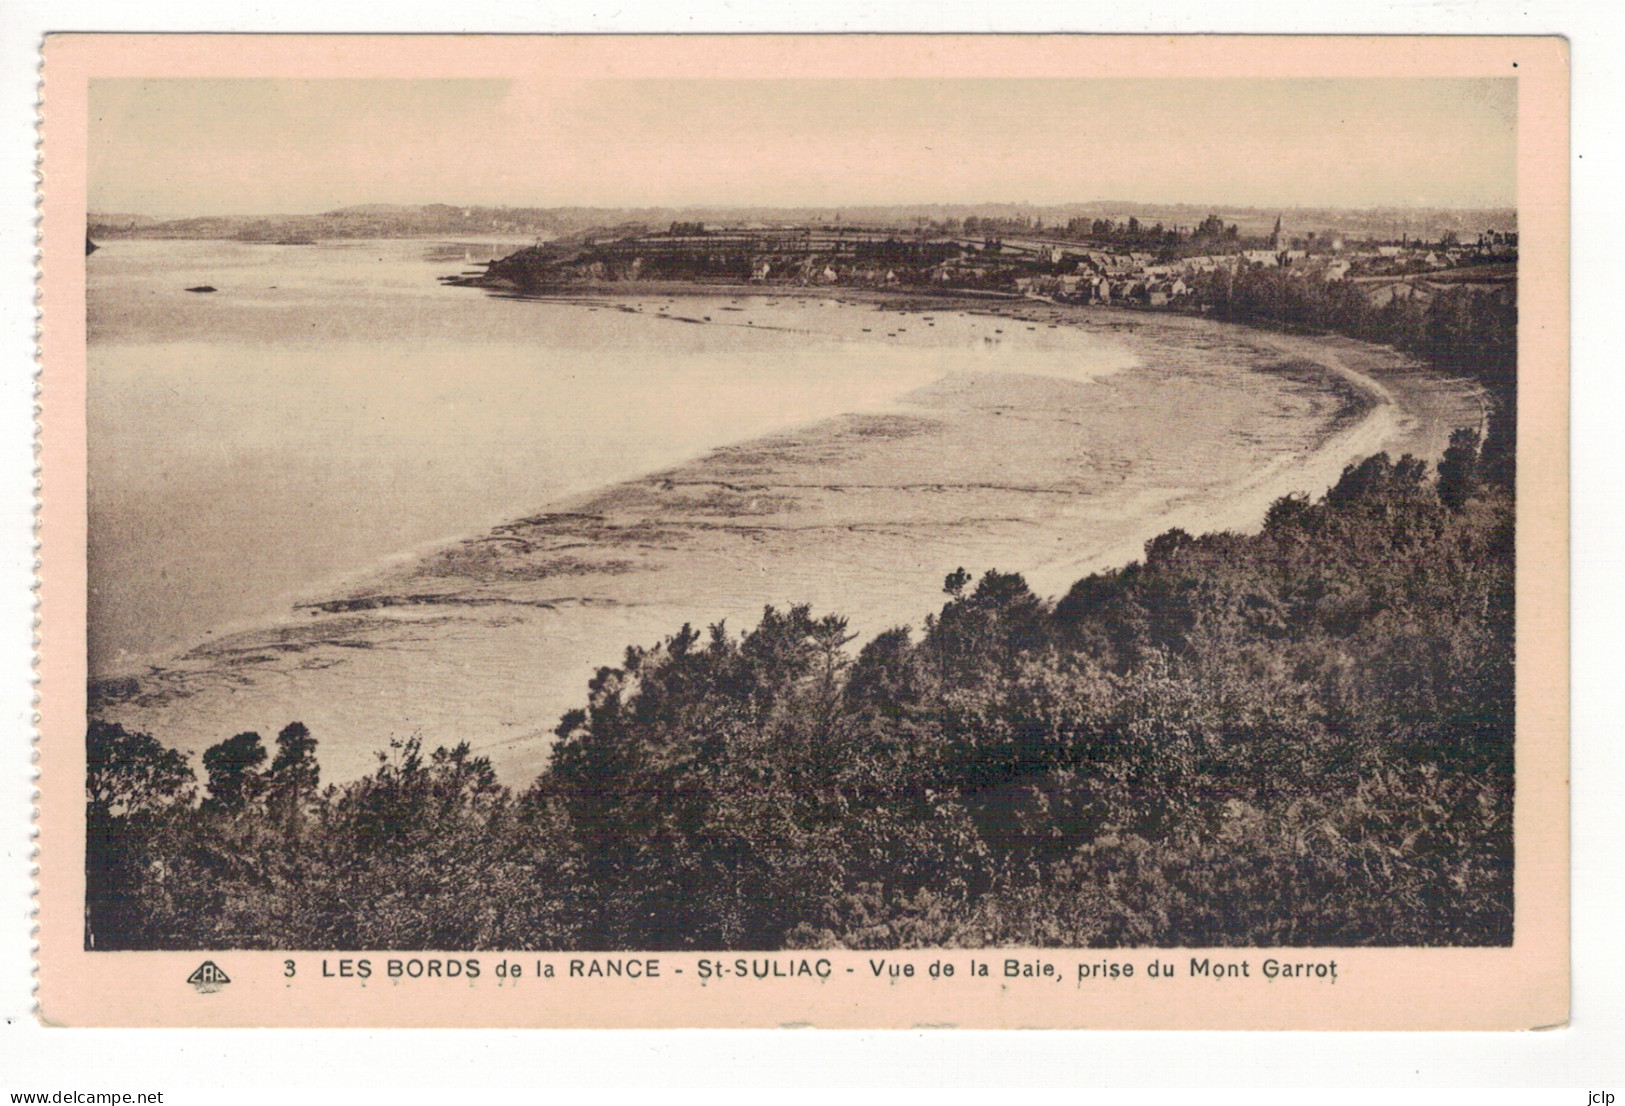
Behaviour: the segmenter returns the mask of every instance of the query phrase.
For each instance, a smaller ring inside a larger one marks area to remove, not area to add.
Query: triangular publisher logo
[[[232,980],[212,961],[205,960],[188,978],[187,982],[191,984],[201,993],[214,993]]]

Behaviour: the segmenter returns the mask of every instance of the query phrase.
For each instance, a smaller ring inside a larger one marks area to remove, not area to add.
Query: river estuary
[[[1338,339],[1285,337],[1183,317],[1012,301],[872,301],[809,289],[714,290],[695,295],[642,286],[576,303],[525,301],[439,283],[464,266],[455,247],[417,240],[288,246],[205,241],[110,241],[88,259],[91,709],[194,754],[229,734],[305,721],[317,738],[325,780],[365,773],[390,740],[418,734],[428,747],[467,740],[517,786],[542,769],[557,716],[584,701],[593,670],[688,623],[749,627],[767,602],[844,613],[861,635],[920,621],[939,604],[942,577],[957,567],[1022,571],[1041,594],[1059,595],[1079,574],[1131,560],[1161,530],[1254,529],[1279,494],[1324,491],[1349,461],[1380,449],[1438,457],[1451,429],[1483,418],[1474,387],[1420,370],[1389,350]]]

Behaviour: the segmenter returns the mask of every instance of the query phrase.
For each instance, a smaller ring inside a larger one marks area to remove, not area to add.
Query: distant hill
[[[1027,223],[1035,229],[1065,225],[1073,219],[1138,220],[1140,224],[1191,228],[1213,213],[1245,235],[1268,235],[1278,216],[1288,236],[1314,232],[1384,240],[1435,239],[1450,231],[1466,240],[1488,230],[1507,232],[1517,230],[1517,213],[1510,209],[1395,209],[1269,208],[1099,201],[1060,205],[1038,205],[1018,203],[878,205],[815,208],[738,206],[618,208],[569,207],[539,208],[461,206],[439,203],[412,205],[374,203],[353,205],[318,214],[225,215],[162,220],[136,214],[90,214],[87,227],[92,237],[219,238],[265,242],[442,235],[509,235],[519,237],[551,237],[611,229],[628,232],[662,229],[677,221],[733,226],[818,225],[905,227],[961,223],[968,218]]]
[[[506,236],[519,239],[555,237],[563,227],[550,213],[538,209],[466,208],[440,204],[422,205],[374,205],[370,203],[317,214],[223,215],[163,220],[91,213],[86,230],[97,240],[123,238],[224,239],[258,242],[302,243],[338,239],[400,238],[426,236]]]

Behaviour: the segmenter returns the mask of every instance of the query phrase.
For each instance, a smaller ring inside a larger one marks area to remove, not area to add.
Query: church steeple
[[[1282,242],[1282,219],[1278,213],[1270,240],[1270,248],[1273,250],[1280,250]]]

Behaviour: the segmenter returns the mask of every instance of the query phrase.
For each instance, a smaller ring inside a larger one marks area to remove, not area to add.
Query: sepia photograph
[[[1561,510],[1562,485],[1520,473],[1520,373],[1562,384],[1567,365],[1520,355],[1520,75],[1167,75],[1018,75],[790,66],[783,73],[583,64],[443,67],[442,75],[157,75],[119,66],[83,82],[83,953],[208,952],[188,991],[230,984],[224,951],[362,953],[369,972],[490,973],[493,954],[573,954],[559,972],[637,977],[666,952],[702,980],[865,973],[882,953],[968,952],[970,971],[1088,984],[1167,959],[1183,979],[1337,986],[1343,949],[1514,950],[1522,938],[1520,837],[1530,733],[1522,730],[1527,512]],[[1559,720],[1533,755],[1560,765],[1567,742]],[[314,959],[267,959],[302,981]]]

